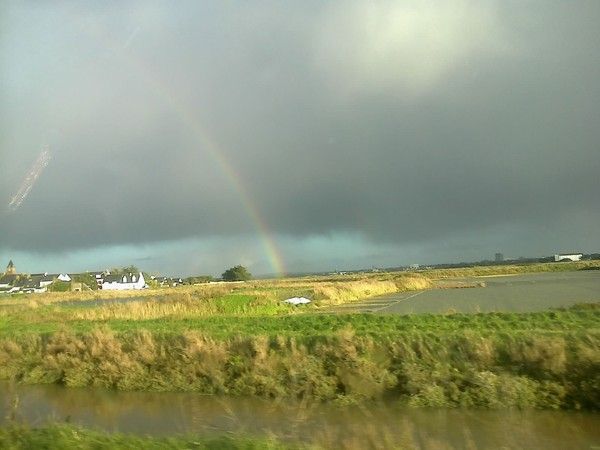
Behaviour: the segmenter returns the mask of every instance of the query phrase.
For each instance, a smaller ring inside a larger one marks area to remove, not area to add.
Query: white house
[[[44,275],[39,274],[35,274],[26,279],[22,279],[15,283],[14,287],[10,292],[36,293],[42,293],[47,292],[47,288],[48,284],[43,284],[42,281],[44,279]]]
[[[103,280],[101,287],[102,290],[136,290],[143,289],[147,286],[143,275],[141,272],[138,274],[110,275],[106,275]]]
[[[0,288],[8,288],[12,287],[13,283],[17,280],[18,276],[19,275],[3,275],[5,276],[0,276]]]
[[[71,277],[67,274],[63,273],[59,274],[50,274],[46,272],[45,273],[33,274],[29,277],[31,279],[38,283],[40,288],[44,288],[50,285],[57,280],[65,282],[69,282],[72,281]]]
[[[159,285],[164,287],[165,286],[175,287],[184,283],[182,278],[174,277],[157,277],[156,276],[155,281],[157,281]]]
[[[48,274],[44,274],[39,281],[39,286],[42,288],[46,287],[53,283],[56,276],[57,275]]]
[[[583,255],[584,254],[580,253],[573,252],[571,253],[555,254],[554,257],[555,262],[564,261],[580,261]]]

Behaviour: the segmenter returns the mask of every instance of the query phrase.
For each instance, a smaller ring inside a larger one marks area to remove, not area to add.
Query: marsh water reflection
[[[90,389],[70,389],[57,386],[25,386],[3,383],[0,387],[0,422],[8,420],[10,415],[33,426],[39,426],[50,420],[67,420],[76,424],[103,430],[152,435],[225,433],[231,432],[255,435],[272,434],[282,439],[324,444],[339,443],[341,447],[376,447],[398,445],[414,448],[542,448],[546,449],[589,448],[600,445],[600,415],[591,413],[548,411],[493,411],[471,410],[407,409],[392,403],[378,403],[359,406],[347,406],[266,401],[261,399],[206,396],[187,393],[158,393],[118,392]]]

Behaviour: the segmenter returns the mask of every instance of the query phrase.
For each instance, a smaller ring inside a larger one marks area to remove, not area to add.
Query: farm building
[[[580,261],[583,255],[582,253],[576,252],[572,252],[568,253],[556,254],[554,256],[554,260],[555,262],[566,261]]]

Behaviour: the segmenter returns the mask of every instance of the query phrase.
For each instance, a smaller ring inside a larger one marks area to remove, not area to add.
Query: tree
[[[244,281],[249,280],[253,277],[248,270],[244,266],[238,265],[225,271],[222,275],[223,280],[228,281]]]
[[[113,275],[126,275],[131,273],[132,274],[138,274],[140,271],[138,267],[134,265],[131,265],[126,267],[120,268],[114,268],[110,269],[110,273]]]

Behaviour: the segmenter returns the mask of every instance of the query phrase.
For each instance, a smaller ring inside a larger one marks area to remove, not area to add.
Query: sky
[[[6,0],[0,4],[0,264],[11,259],[22,272],[96,270],[133,264],[146,270],[167,275],[218,274],[239,263],[255,274],[294,273],[492,259],[496,251],[510,257],[551,255],[563,251],[599,252],[600,244],[600,4],[597,0],[568,2],[533,0],[313,1],[43,2]]]

